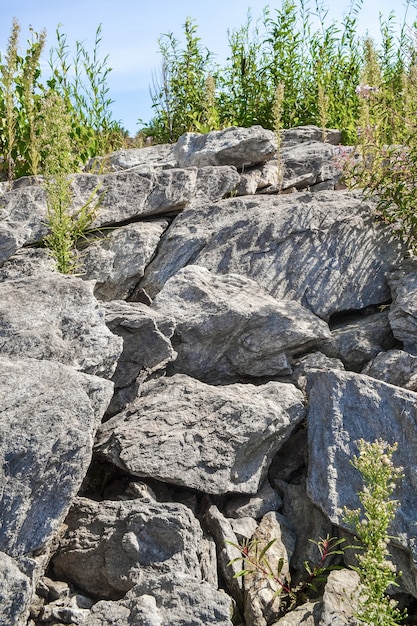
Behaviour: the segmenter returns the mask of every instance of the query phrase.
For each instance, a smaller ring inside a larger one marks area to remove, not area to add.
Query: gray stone
[[[282,586],[275,580],[269,579],[261,572],[257,571],[244,578],[244,614],[246,622],[252,626],[266,626],[279,618],[280,595],[275,592]],[[277,572],[278,561],[284,559],[282,570],[279,578],[284,585],[289,575],[289,564],[295,545],[295,537],[285,518],[277,512],[269,512],[263,518],[252,538],[259,543],[259,549],[263,549],[271,540],[275,540],[266,554],[269,563],[273,571]]]
[[[30,186],[30,187],[8,191],[0,197],[0,266],[9,258],[14,255],[17,250],[24,245],[37,242],[47,234],[47,228],[45,224],[46,216],[46,194],[40,186]]]
[[[353,510],[359,507],[358,493],[363,487],[359,473],[352,466],[350,462],[357,453],[356,441],[361,438],[371,442],[380,438],[390,444],[398,442],[398,449],[393,459],[395,465],[403,467],[404,476],[397,486],[395,497],[400,503],[389,534],[397,538],[395,543],[404,555],[394,555],[394,562],[402,558],[401,568],[402,572],[401,585],[409,593],[417,597],[417,548],[415,528],[417,523],[416,514],[417,509],[415,452],[412,443],[417,437],[417,394],[359,374],[335,371],[310,373],[311,389],[309,396],[308,430],[309,442],[309,459],[308,490],[310,498],[321,508],[334,524],[344,527],[343,506]]]
[[[225,508],[225,513],[227,517],[236,518],[240,518],[251,517],[257,519],[262,518],[267,512],[279,510],[282,506],[282,500],[278,494],[266,480],[256,495],[251,497],[245,496],[236,496],[229,499]]]
[[[30,247],[20,249],[4,263],[0,269],[0,281],[17,279],[32,276],[38,277],[44,274],[48,274],[52,272],[57,272],[57,266],[55,261],[47,249],[37,248],[31,248]]]
[[[0,431],[2,435],[0,442],[1,475],[0,508],[1,512],[0,549],[13,557],[43,550],[57,531],[84,477],[90,462],[94,435],[112,394],[113,384],[100,378],[83,374],[59,363],[29,359],[13,361],[1,356],[0,383]]]
[[[95,280],[94,294],[98,299],[107,301],[128,298],[133,291],[136,285],[142,277],[146,266],[154,254],[161,237],[168,225],[167,220],[157,220],[152,222],[134,223],[113,230],[102,238],[93,240],[80,254],[80,275],[85,280]]]
[[[273,376],[291,373],[288,357],[295,353],[300,353],[331,337],[327,324],[294,301],[277,301],[250,279],[237,275],[216,275],[201,267],[188,265],[168,281],[152,303],[152,308],[172,316],[176,322],[173,345],[178,354],[177,359],[170,365],[169,372],[184,373],[207,382],[222,383],[242,376],[251,377]]]
[[[29,607],[33,593],[32,575],[26,571],[25,563],[17,559],[13,558],[0,551],[0,624],[7,626],[26,626],[29,612]]]
[[[118,602],[101,601],[94,606],[84,626],[108,626],[113,623],[122,626],[185,626],[233,626],[232,617],[234,607],[231,598],[224,593],[213,588],[207,582],[198,582],[186,574],[179,572],[174,576],[148,577],[141,583],[128,592],[124,598]]]
[[[112,379],[116,387],[124,387],[136,379],[142,373],[148,375],[159,369],[163,368],[171,361],[176,358],[176,354],[172,347],[170,339],[173,335],[175,324],[174,319],[140,303],[119,301],[112,301],[104,305],[106,323],[111,332],[123,339],[123,351],[119,359]]]
[[[0,282],[0,354],[19,357],[23,354],[29,358],[59,361],[87,373],[110,378],[114,371],[119,356],[122,350],[122,340],[111,333],[104,322],[104,313],[93,295],[93,284],[84,282],[79,278],[52,273],[42,276],[41,280],[36,276]]]
[[[289,612],[273,624],[273,626],[318,626],[321,613],[321,602],[318,601],[314,602],[307,602]]]
[[[199,561],[200,543],[203,536],[200,525],[188,507],[175,503],[158,503],[150,499],[96,502],[85,498],[77,498],[65,521],[67,530],[52,561],[53,571],[57,578],[64,577],[89,595],[105,599],[119,599],[136,584],[152,576],[167,574],[173,579],[182,573],[194,578],[198,582],[202,582]]]
[[[234,546],[239,544],[237,537],[231,526],[230,520],[227,520],[215,505],[210,505],[204,515],[204,521],[210,533],[213,537],[216,543],[219,572],[226,584],[229,591],[240,607],[243,607],[243,577],[234,577],[244,566],[240,550]],[[255,524],[255,530],[257,525]]]
[[[213,202],[226,197],[232,193],[237,187],[240,181],[240,176],[235,167],[229,166],[206,166],[197,170],[196,193],[196,200],[193,202],[199,202],[203,198],[208,199]]]
[[[333,358],[339,358],[343,363],[347,369],[358,371],[362,369],[364,365],[379,353],[391,349],[395,344],[395,340],[391,330],[388,317],[388,311],[384,310],[370,315],[361,316],[342,322],[336,327],[332,328],[332,341],[327,349],[324,345],[320,348]]]
[[[73,210],[78,209],[91,199],[95,202],[101,201],[92,226],[97,228],[106,225],[117,224],[143,216],[156,215],[182,210],[194,197],[195,193],[197,168],[181,169],[175,169],[148,171],[133,169],[103,175],[89,174],[75,175],[72,183],[73,199]]]
[[[355,616],[358,611],[358,604],[360,581],[358,573],[351,570],[344,569],[330,572],[326,584],[323,596],[322,607],[322,612],[319,626],[353,626],[359,623]]]
[[[417,391],[417,356],[408,353],[401,350],[389,350],[391,351],[379,353],[362,371],[362,373],[372,377],[397,386],[403,387],[412,391]]]
[[[272,158],[276,152],[276,140],[275,135],[272,131],[264,129],[260,126],[253,126],[249,128],[231,127],[224,130],[210,132],[206,134],[186,133],[179,138],[174,148],[174,153],[180,167],[196,166],[200,168],[206,166],[232,165],[239,168],[265,162]]]
[[[317,141],[311,141],[288,147],[283,147],[280,154],[283,168],[283,181],[282,186],[284,189],[294,186],[299,189],[334,178],[341,172],[335,167],[330,166],[334,157],[334,151],[333,146]]]
[[[125,170],[136,167],[163,168],[176,167],[177,163],[173,155],[173,146],[169,144],[160,144],[148,146],[143,148],[134,148],[118,150],[104,157],[96,157],[90,160],[85,169],[93,173],[97,173],[101,171],[107,172]]]
[[[401,269],[397,272],[393,272],[388,276],[388,280],[393,293],[393,302],[390,308],[389,315],[389,319],[394,337],[403,343],[404,350],[417,356],[417,306],[416,302],[417,292],[417,270],[410,273],[403,272]]]
[[[199,265],[219,274],[238,273],[254,280],[276,298],[295,300],[326,320],[334,313],[386,302],[390,296],[385,274],[403,256],[404,247],[393,235],[390,228],[375,221],[373,214],[375,204],[371,201],[364,201],[362,195],[345,192],[328,191],[274,196],[261,196],[229,199],[191,211],[185,211],[175,219],[159,248],[156,258],[150,263],[140,284],[151,297],[155,296],[166,281],[183,267],[190,264]]]
[[[210,386],[184,375],[178,374],[172,377],[155,380],[144,385],[140,396],[124,411],[102,425],[97,441],[96,449],[100,456],[133,475],[150,477],[163,481],[200,490],[206,493],[219,494],[227,492],[256,493],[260,484],[264,479],[273,455],[281,448],[294,428],[304,417],[303,395],[293,386],[285,383],[271,382],[263,385],[235,384],[219,387]]]
[[[314,141],[323,141],[323,139],[330,144],[337,145],[341,143],[341,131],[336,129],[323,129],[313,125],[306,125],[282,130],[281,133],[283,146],[297,145],[297,144]]]

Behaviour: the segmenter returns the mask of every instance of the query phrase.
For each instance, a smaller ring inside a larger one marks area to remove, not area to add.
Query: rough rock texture
[[[93,285],[78,278],[51,273],[42,277],[41,282],[36,276],[0,282],[0,354],[15,357],[25,356],[30,358],[59,361],[85,373],[111,378],[122,348],[122,340],[111,333],[105,325],[104,313],[93,296]]]
[[[264,478],[273,456],[288,438],[291,432],[304,416],[303,395],[291,384],[272,382],[259,386],[236,384],[220,387],[210,386],[184,375],[178,374],[170,378],[159,379],[146,385],[138,399],[123,412],[102,425],[97,440],[96,450],[101,456],[134,475],[151,476],[159,480],[200,490],[210,494],[231,492],[254,493]]]
[[[83,280],[95,280],[94,294],[98,299],[107,301],[127,298],[133,291],[135,287],[144,274],[144,270],[154,254],[161,236],[168,225],[167,220],[157,220],[152,222],[134,223],[118,228],[106,234],[104,238],[95,240],[80,254],[80,266]]]
[[[56,532],[81,484],[90,462],[94,435],[112,394],[113,386],[111,382],[81,373],[59,363],[26,359],[12,361],[6,357],[1,357],[0,380],[0,430],[2,434],[0,441],[1,475],[0,507],[1,513],[0,550],[15,557],[41,551]]]
[[[202,539],[201,527],[189,509],[181,504],[171,503],[158,503],[150,499],[131,500],[124,502],[111,501],[97,502],[78,497],[66,519],[68,529],[52,562],[55,576],[63,575],[80,589],[99,598],[118,599],[136,584],[158,574],[187,574],[201,583],[201,574],[199,562],[199,545]]]
[[[330,332],[326,324],[296,302],[290,301],[277,301],[250,279],[235,274],[219,275],[210,273],[207,269],[196,266],[186,266],[168,281],[152,303],[152,308],[170,315],[175,319],[176,325],[173,344],[178,356],[170,367],[170,372],[181,372],[207,382],[221,383],[239,377],[253,377],[272,376],[291,373],[289,357],[295,353],[300,353],[331,337]]]
[[[312,500],[320,507],[333,523],[344,526],[342,507],[354,509],[359,505],[357,494],[362,488],[359,474],[349,462],[357,452],[355,441],[361,438],[370,441],[381,439],[391,444],[398,442],[399,446],[393,460],[396,465],[404,467],[404,477],[398,485],[395,496],[400,505],[389,533],[398,538],[398,545],[409,551],[412,563],[411,570],[401,578],[402,583],[413,595],[417,595],[417,550],[415,534],[417,499],[415,487],[415,456],[407,442],[414,441],[417,436],[417,394],[362,375],[349,372],[311,372],[308,419],[309,457],[308,491]]]
[[[244,565],[237,542],[259,541],[259,550],[276,538],[268,551],[274,565],[282,558],[292,586],[305,581],[304,560],[317,564],[319,537],[346,535],[341,509],[358,506],[359,476],[350,463],[358,437],[399,442],[394,462],[405,467],[396,495],[401,504],[390,532],[399,538],[390,544],[393,561],[401,572],[401,599],[412,611],[417,597],[416,494],[417,319],[415,258],[403,259],[406,249],[386,223],[375,219],[376,202],[344,190],[337,162],[339,131],[309,126],[283,131],[279,156],[274,133],[258,127],[184,135],[177,144],[120,151],[91,161],[84,174],[73,174],[73,211],[89,200],[100,201],[94,230],[77,247],[81,277],[62,277],[41,239],[46,235],[46,197],[40,175],[0,183],[0,622],[1,626],[235,626],[356,626],[357,579],[352,571],[334,571],[318,594],[284,615],[289,603],[273,597],[275,584],[258,574],[233,578]],[[344,556],[345,567],[356,562],[350,550]]]
[[[259,126],[254,126],[250,128],[238,128],[234,127],[201,135],[196,133],[186,133],[180,137],[174,148],[174,154],[180,167],[188,167],[192,166],[201,167],[208,166],[233,165],[237,167],[242,167],[265,162],[272,158],[276,152],[276,139],[274,133]]]
[[[197,211],[187,210],[177,217],[161,243],[156,257],[146,270],[141,285],[152,297],[158,293],[166,281],[183,267],[190,264],[199,265],[221,274],[237,273],[253,279],[277,299],[285,298],[295,300],[326,320],[335,312],[363,308],[372,304],[385,303],[390,295],[385,275],[402,256],[404,250],[388,229],[373,220],[373,204],[356,195],[346,192],[326,192],[290,194],[286,196],[238,198],[220,201],[216,204],[204,206]]]

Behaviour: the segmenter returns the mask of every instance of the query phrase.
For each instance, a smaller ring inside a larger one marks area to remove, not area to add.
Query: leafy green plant
[[[242,560],[244,568],[235,574],[234,578],[245,576],[258,572],[267,580],[273,581],[277,588],[273,597],[283,594],[287,597],[288,603],[287,610],[304,601],[308,589],[317,594],[319,588],[325,581],[329,572],[335,569],[340,569],[340,565],[334,565],[331,561],[334,556],[343,554],[341,547],[345,540],[328,536],[312,542],[318,547],[319,557],[317,563],[311,563],[307,561],[304,564],[307,575],[304,581],[293,588],[290,582],[282,573],[285,561],[282,557],[278,560],[276,568],[273,568],[268,557],[268,552],[277,539],[272,540],[262,547],[258,540],[248,540],[240,544],[227,542],[240,552],[241,556],[231,560],[228,564],[229,566]]]
[[[357,555],[358,565],[356,569],[361,579],[360,606],[357,617],[360,622],[372,626],[395,626],[403,620],[405,613],[400,611],[386,593],[388,587],[397,585],[397,575],[393,566],[388,560],[389,528],[395,516],[398,502],[392,498],[397,482],[402,476],[402,468],[394,466],[392,458],[397,448],[397,443],[391,446],[380,439],[370,444],[362,439],[357,442],[359,453],[351,462],[360,474],[364,485],[363,489],[358,495],[361,507],[355,510],[345,510],[345,520],[353,529],[361,544]]]
[[[71,120],[63,99],[55,91],[50,91],[45,95],[42,108],[43,112],[43,125],[40,137],[41,148],[45,155],[44,160],[44,179],[43,186],[46,192],[47,202],[47,225],[50,231],[43,241],[56,261],[58,270],[62,273],[67,274],[74,273],[77,267],[75,245],[78,239],[83,236],[91,225],[96,215],[98,208],[98,203],[94,200],[97,190],[95,189],[86,203],[77,211],[71,210],[72,199],[71,184],[71,174],[76,171],[76,162],[72,148],[71,135]]]

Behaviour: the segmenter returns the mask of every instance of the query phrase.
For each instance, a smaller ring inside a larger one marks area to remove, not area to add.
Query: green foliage
[[[354,510],[345,510],[345,520],[353,529],[361,543],[360,551],[357,555],[358,565],[357,569],[361,582],[360,607],[357,617],[360,622],[372,626],[396,626],[405,616],[385,594],[389,585],[396,585],[397,574],[388,559],[389,528],[394,518],[399,503],[391,498],[397,482],[402,476],[402,468],[393,466],[392,456],[397,448],[396,444],[392,446],[381,440],[369,443],[362,439],[357,442],[360,454],[354,457],[351,464],[360,472],[364,486],[362,491],[358,494],[361,508]]]
[[[0,155],[4,160],[7,177],[10,182],[17,177],[30,174],[42,174],[45,165],[40,145],[40,137],[43,115],[42,107],[45,95],[50,90],[62,97],[74,154],[77,167],[91,157],[108,152],[122,146],[125,141],[125,133],[118,123],[113,121],[110,107],[112,102],[108,95],[109,90],[107,82],[110,69],[107,64],[107,56],[101,61],[98,54],[101,37],[101,25],[97,30],[92,55],[80,42],[76,42],[76,56],[72,63],[68,60],[69,49],[64,35],[57,29],[57,47],[50,52],[51,76],[46,85],[41,82],[41,57],[46,41],[46,31],[37,33],[30,29],[30,36],[25,54],[21,56],[19,48],[20,24],[14,19],[6,53],[0,60]]]
[[[71,173],[75,171],[74,153],[70,135],[71,119],[62,96],[53,91],[49,91],[43,98],[42,107],[43,115],[40,136],[40,144],[41,150],[44,155],[44,180],[43,184],[47,197],[47,224],[50,232],[45,238],[44,243],[57,263],[58,270],[65,274],[73,273],[77,266],[74,248],[78,239],[84,235],[96,216],[98,205],[94,200],[97,190],[93,191],[87,203],[77,211],[72,211]]]
[[[305,579],[295,587],[291,587],[291,583],[283,574],[285,559],[279,558],[275,568],[271,563],[268,552],[277,540],[272,538],[263,548],[258,540],[247,540],[240,544],[228,542],[242,554],[228,563],[229,567],[236,562],[243,562],[243,569],[237,572],[233,577],[236,578],[256,573],[260,573],[265,579],[274,582],[276,589],[274,597],[283,594],[287,600],[285,609],[288,610],[305,601],[306,593],[309,589],[312,593],[317,593],[327,579],[328,573],[335,569],[340,569],[340,566],[332,564],[332,558],[343,554],[341,547],[345,540],[328,536],[312,542],[317,546],[319,554],[319,560],[314,564],[307,561],[304,564],[307,575]]]
[[[189,17],[184,24],[185,48],[181,49],[179,41],[170,33],[161,36],[159,40],[159,48],[162,55],[162,67],[160,80],[155,80],[152,95],[153,107],[157,113],[148,126],[147,133],[159,142],[175,142],[181,134],[185,132],[198,130],[198,125],[208,123],[210,127],[214,120],[217,125],[214,100],[212,96],[213,86],[209,78],[213,79],[211,71],[211,53],[203,49],[196,33],[197,27]],[[209,93],[209,101],[206,100]]]

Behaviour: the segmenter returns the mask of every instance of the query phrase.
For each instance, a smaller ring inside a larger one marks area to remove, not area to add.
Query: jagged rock
[[[0,281],[11,280],[25,277],[34,276],[38,277],[44,274],[57,271],[57,267],[56,262],[51,255],[48,250],[40,248],[24,248],[19,250],[4,263],[0,269]]]
[[[26,572],[27,566],[24,561],[12,557],[0,551],[0,623],[5,626],[26,626],[31,601],[33,593],[33,587],[32,572]]]
[[[417,391],[417,357],[401,350],[390,350],[387,352],[380,352],[362,371],[362,373],[372,377],[397,386],[403,387],[412,391]]]
[[[417,291],[417,269],[409,273],[401,269],[388,275],[388,280],[393,293],[393,302],[390,308],[389,315],[389,319],[394,337],[403,343],[404,350],[417,356],[417,307],[416,303]]]
[[[273,579],[266,579],[265,574],[258,571],[244,578],[244,614],[246,622],[252,626],[266,626],[278,618],[280,603],[280,595],[274,596],[280,585]],[[275,540],[266,554],[270,565],[273,571],[277,573],[277,566],[280,559],[284,559],[280,578],[284,583],[289,575],[289,564],[295,545],[295,537],[285,518],[277,512],[269,512],[262,519],[252,539],[259,542],[259,549],[262,550],[271,540]]]
[[[296,543],[291,560],[291,567],[297,571],[297,580],[305,581],[308,575],[305,568],[305,562],[307,561],[314,567],[320,563],[320,553],[316,542],[320,542],[320,538],[332,537],[332,524],[319,508],[314,505],[308,497],[306,491],[305,482],[301,484],[290,484],[286,485],[283,491],[283,516],[290,521],[296,537]]]
[[[417,437],[417,394],[385,383],[360,374],[335,371],[331,372],[314,372],[310,374],[311,388],[309,395],[308,429],[309,449],[309,469],[307,486],[310,498],[321,508],[334,524],[346,527],[343,515],[343,508],[356,509],[359,505],[358,493],[363,487],[359,473],[352,466],[350,461],[357,452],[355,441],[361,438],[371,442],[379,438],[391,444],[398,442],[398,449],[393,458],[395,465],[403,467],[404,476],[398,484],[395,497],[400,502],[395,519],[390,527],[390,534],[397,538],[395,542],[404,554],[394,555],[394,562],[402,558],[401,568],[402,572],[401,585],[409,593],[417,597],[417,550],[415,536],[417,501],[415,486],[415,455],[412,443]]]
[[[261,196],[221,200],[217,204],[200,207],[198,211],[186,210],[176,218],[162,241],[155,259],[150,263],[140,284],[152,298],[159,292],[166,281],[183,267],[190,264],[199,265],[219,274],[237,273],[254,280],[276,298],[295,300],[326,320],[335,312],[363,308],[369,305],[387,302],[390,296],[385,274],[403,255],[404,247],[393,235],[390,228],[376,222],[373,216],[374,202],[364,201],[362,195],[345,192],[329,191],[278,196]]]
[[[219,275],[210,273],[207,269],[196,266],[186,266],[168,281],[152,303],[152,308],[172,316],[176,322],[173,345],[178,354],[177,359],[170,365],[169,372],[185,373],[206,382],[220,383],[239,377],[273,376],[290,373],[289,357],[293,354],[303,352],[325,339],[330,340],[331,336],[327,324],[296,302],[290,301],[277,301],[250,279],[235,274]]]
[[[239,549],[235,547],[239,542],[229,520],[227,520],[215,505],[210,505],[207,510],[204,517],[205,524],[216,543],[219,572],[224,580],[231,594],[241,608],[243,605],[243,577],[234,577],[244,566]],[[234,559],[239,559],[233,563]],[[255,530],[257,525],[255,522]]]
[[[133,292],[134,288],[144,274],[144,270],[154,254],[161,237],[168,224],[167,220],[157,220],[152,222],[129,224],[113,230],[104,237],[92,241],[80,254],[80,272],[83,280],[95,280],[94,294],[98,299],[107,301],[127,298]]]
[[[292,366],[293,368],[293,373],[288,377],[288,381],[293,383],[305,393],[307,382],[307,377],[309,372],[315,370],[325,371],[335,369],[339,369],[344,370],[344,365],[340,359],[329,357],[320,352],[313,352],[295,360]],[[324,351],[329,347],[325,344],[321,344],[320,349]]]
[[[141,217],[156,215],[182,210],[193,198],[195,194],[197,172],[197,168],[181,169],[173,169],[148,171],[133,169],[103,175],[89,174],[75,175],[72,183],[73,201],[73,208],[78,209],[91,199],[95,202],[100,202],[96,218],[91,226],[96,228],[106,225],[116,224]]]
[[[93,285],[75,277],[52,273],[42,276],[41,280],[36,276],[0,282],[0,354],[18,358],[23,354],[29,358],[59,361],[87,373],[110,378],[116,366],[117,360],[122,350],[122,340],[111,333],[104,323],[104,314],[93,295]]]
[[[130,169],[135,167],[164,168],[176,167],[177,163],[173,155],[173,145],[169,144],[163,144],[159,145],[153,145],[142,148],[135,148],[118,150],[104,157],[96,157],[90,160],[85,169],[94,173],[100,172],[101,169],[105,172],[125,170]]]
[[[194,202],[201,202],[202,198],[213,202],[228,196],[236,189],[240,181],[240,176],[234,166],[206,166],[197,170],[196,193],[196,199]]]
[[[65,521],[68,530],[51,562],[55,576],[71,581],[88,594],[103,599],[119,599],[136,584],[152,576],[167,574],[175,578],[182,573],[194,578],[196,582],[202,582],[199,562],[200,544],[203,537],[201,526],[188,507],[175,503],[159,503],[150,499],[96,502],[85,498],[77,498]]]
[[[46,216],[46,193],[40,186],[31,186],[29,187],[8,191],[1,196],[0,201],[0,266],[15,253],[18,249],[27,244],[37,242],[47,234],[47,228],[45,224]]]
[[[357,572],[350,570],[344,569],[330,572],[325,587],[322,603],[322,611],[320,620],[318,626],[353,626],[359,624],[355,616],[358,611],[358,604],[360,579]]]
[[[119,359],[112,379],[116,387],[125,387],[139,376],[141,372],[151,373],[166,366],[167,363],[176,358],[176,354],[172,347],[170,339],[174,333],[175,321],[170,317],[152,309],[140,303],[119,301],[112,301],[104,305],[106,323],[111,332],[123,338],[123,351]]]
[[[197,166],[195,167],[230,165],[240,168],[266,162],[275,155],[277,146],[274,132],[264,129],[260,126],[253,126],[249,128],[232,127],[219,131],[213,131],[207,134],[186,133],[181,136],[174,147],[174,154],[180,167]]]
[[[290,384],[272,382],[262,385],[234,384],[223,387],[210,386],[184,375],[178,375],[149,382],[143,388],[141,395],[124,411],[102,425],[97,441],[96,449],[100,456],[133,475],[148,476],[162,481],[200,490],[209,494],[219,494],[227,492],[256,493],[265,476],[273,456],[288,438],[291,432],[304,417],[303,394]]]
[[[317,141],[299,143],[293,146],[283,147],[280,154],[283,170],[283,177],[282,188],[286,189],[294,186],[298,189],[302,189],[310,185],[328,180],[336,180],[340,175],[340,170],[331,164],[334,157],[334,151],[333,146]]]
[[[324,140],[328,143],[335,145],[341,144],[341,131],[334,129],[323,129],[313,125],[307,125],[305,126],[300,126],[288,129],[283,129],[281,132],[282,143],[284,147],[314,141],[322,141]]]
[[[179,572],[172,576],[148,577],[128,592],[124,598],[118,602],[101,601],[94,606],[84,626],[106,626],[110,623],[120,626],[163,626],[174,626],[233,626],[232,617],[234,608],[231,599],[224,592],[213,589],[207,582],[198,582],[186,574]]]
[[[364,365],[379,353],[390,349],[396,344],[395,339],[392,333],[388,317],[388,312],[386,310],[369,315],[361,316],[342,322],[332,329],[332,339],[328,347],[322,345],[321,348],[325,353],[331,357],[340,359],[347,369],[358,371],[362,369]]]
[[[44,550],[46,544],[56,532],[73,498],[80,486],[90,462],[94,435],[112,394],[113,384],[100,378],[83,374],[59,363],[29,359],[13,361],[2,356],[0,374],[0,429],[3,435],[0,445],[0,456],[3,469],[2,474],[0,549],[13,557]]]
[[[229,499],[225,508],[225,516],[233,518],[242,518],[249,517],[259,519],[263,517],[267,512],[279,510],[282,506],[282,500],[278,494],[266,480],[255,496],[235,496]]]

